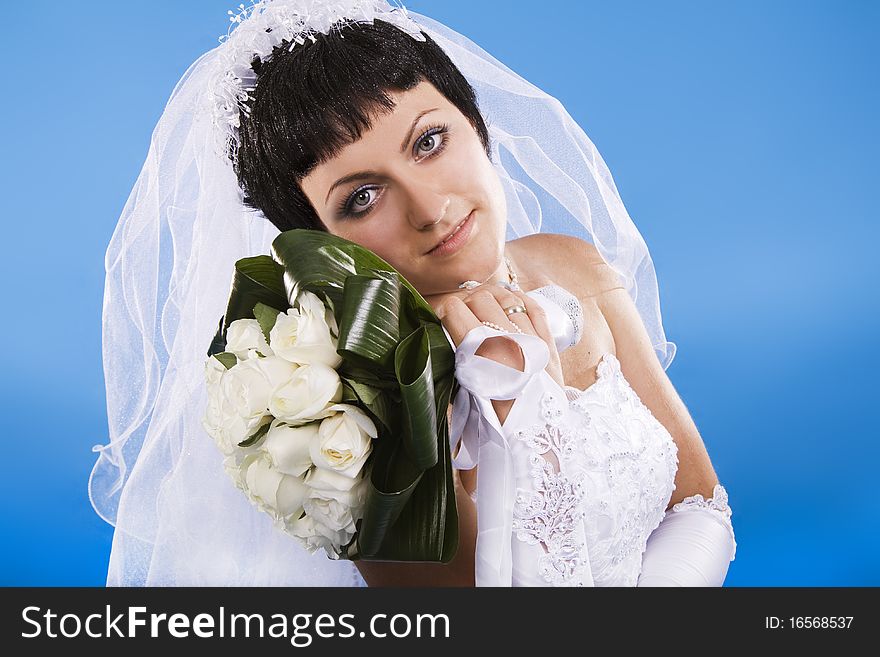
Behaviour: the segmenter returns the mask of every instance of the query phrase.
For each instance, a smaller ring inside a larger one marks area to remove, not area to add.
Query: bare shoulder
[[[620,277],[617,273],[604,259],[596,247],[588,241],[570,235],[550,233],[537,233],[510,242],[517,263],[532,285],[525,289],[533,289],[551,280],[573,292],[581,299],[598,296],[608,291],[623,287]]]

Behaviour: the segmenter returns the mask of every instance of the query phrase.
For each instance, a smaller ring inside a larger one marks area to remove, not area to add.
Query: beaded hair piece
[[[289,50],[304,43],[307,38],[314,42],[316,33],[329,34],[331,30],[340,30],[349,24],[363,22],[372,23],[377,18],[394,25],[420,42],[425,40],[417,23],[411,19],[403,5],[393,6],[384,0],[252,0],[250,7],[240,3],[238,12],[228,11],[230,26],[226,35],[219,36],[218,69],[212,81],[213,101],[213,121],[219,154],[232,163],[237,157],[239,142],[240,112],[250,113],[246,102],[254,99],[250,94],[255,88],[257,76],[251,65],[256,56],[264,61],[270,57],[275,47],[286,41],[290,42]]]

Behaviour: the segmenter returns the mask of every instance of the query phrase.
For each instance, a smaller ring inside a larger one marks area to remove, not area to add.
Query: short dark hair
[[[300,227],[328,231],[300,187],[300,180],[319,164],[336,156],[345,146],[358,140],[371,126],[371,115],[393,112],[394,102],[387,92],[409,90],[426,80],[463,113],[475,130],[491,160],[489,133],[477,105],[474,89],[438,44],[422,31],[426,41],[419,41],[390,23],[377,19],[372,23],[353,23],[325,34],[319,33],[289,51],[290,41],[283,41],[265,60],[255,57],[251,65],[258,76],[248,113],[241,111],[236,171],[246,207],[259,211],[281,231]]]

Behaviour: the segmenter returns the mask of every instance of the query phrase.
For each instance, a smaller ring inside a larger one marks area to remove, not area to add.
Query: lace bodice
[[[673,492],[678,463],[677,446],[667,430],[646,407],[624,377],[615,353],[605,353],[598,364],[596,381],[585,390],[556,384],[544,370],[546,345],[532,336],[508,334],[519,342],[527,359],[526,371],[498,370],[493,362],[475,363],[470,353],[493,329],[478,327],[458,347],[456,375],[468,391],[456,398],[451,436],[453,443],[461,436],[462,448],[452,464],[465,470],[479,463],[475,495],[478,511],[477,579],[491,585],[536,586],[636,586],[648,538],[662,521]],[[568,347],[580,339],[583,314],[576,296],[554,284],[528,293],[556,306],[547,316],[557,345]],[[501,427],[488,399],[517,399]]]
[[[673,491],[678,464],[677,447],[669,433],[641,401],[625,379],[615,354],[605,353],[599,364],[596,382],[583,391],[566,385],[564,398],[550,390],[541,395],[542,420],[515,432],[511,443],[517,489],[513,526],[518,543],[513,546],[514,585],[531,586],[563,585],[636,586],[647,539],[662,520]]]

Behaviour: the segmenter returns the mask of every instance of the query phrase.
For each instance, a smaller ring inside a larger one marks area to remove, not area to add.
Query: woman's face
[[[393,112],[375,117],[372,129],[330,161],[320,164],[301,181],[301,187],[326,227],[332,233],[374,251],[401,272],[425,297],[457,291],[460,283],[467,280],[483,281],[506,270],[503,260],[506,231],[506,204],[501,184],[477,134],[463,114],[427,81],[409,91],[391,94],[397,103]],[[456,241],[464,242],[451,252],[436,252],[431,250],[471,214],[471,218]]]

